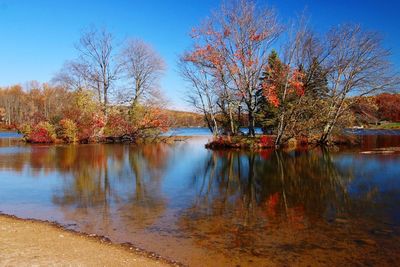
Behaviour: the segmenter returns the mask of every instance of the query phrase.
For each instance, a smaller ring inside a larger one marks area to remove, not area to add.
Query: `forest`
[[[63,142],[92,142],[108,140],[123,140],[133,142],[139,138],[153,137],[167,131],[169,127],[206,125],[215,136],[241,136],[245,126],[249,137],[255,137],[257,127],[269,136],[260,138],[269,145],[279,147],[293,139],[327,145],[333,136],[347,127],[374,124],[378,125],[381,121],[399,121],[399,96],[396,92],[400,82],[399,76],[391,62],[391,51],[384,47],[381,35],[377,32],[365,30],[358,24],[344,24],[332,27],[329,31],[322,33],[313,31],[307,16],[302,14],[286,23],[282,22],[273,8],[266,6],[258,6],[254,1],[232,0],[225,3],[190,32],[192,45],[179,56],[178,71],[187,84],[186,99],[193,109],[193,113],[181,113],[164,109],[169,100],[164,95],[159,83],[166,67],[163,58],[146,42],[136,39],[130,39],[117,46],[113,34],[104,29],[91,28],[85,31],[75,46],[79,56],[75,59],[67,61],[62,68],[49,83],[40,84],[34,82],[23,88],[19,85],[0,88],[0,121],[4,127],[15,127],[24,134],[26,141],[42,143]]]

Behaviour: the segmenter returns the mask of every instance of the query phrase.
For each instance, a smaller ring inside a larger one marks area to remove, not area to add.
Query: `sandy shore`
[[[138,254],[118,245],[115,245],[82,235],[63,230],[49,224],[33,221],[16,219],[5,216],[0,216],[0,266],[168,266],[167,264],[157,260],[148,258],[143,255]]]

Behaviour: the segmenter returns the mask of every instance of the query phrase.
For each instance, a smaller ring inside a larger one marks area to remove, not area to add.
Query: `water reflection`
[[[139,148],[130,146],[96,145],[84,147],[72,146],[59,149],[59,154],[55,157],[60,159],[59,163],[60,169],[67,170],[69,175],[65,176],[60,190],[56,192],[53,198],[53,203],[60,206],[67,213],[69,218],[91,214],[93,210],[102,216],[104,223],[112,222],[115,207],[118,207],[118,214],[127,214],[123,218],[134,221],[137,227],[144,227],[152,224],[165,211],[166,201],[161,192],[161,175],[165,169],[168,156],[167,146],[161,145],[146,145]]]
[[[349,195],[347,188],[353,177],[350,169],[337,167],[328,152],[319,150],[306,152],[296,152],[291,153],[267,151],[260,153],[228,152],[210,153],[202,165],[195,172],[193,179],[193,185],[196,189],[196,197],[191,205],[182,215],[179,222],[183,231],[190,231],[192,236],[197,237],[202,245],[212,248],[217,244],[219,249],[232,251],[236,249],[238,253],[246,253],[250,255],[267,256],[271,254],[265,245],[275,232],[293,232],[316,227],[321,221],[332,222],[338,216],[344,216],[349,208]]]
[[[197,170],[193,181],[197,188],[196,208],[203,206],[210,209],[206,212],[212,212],[214,204],[218,206],[218,212],[222,213],[233,209],[237,209],[236,215],[241,225],[249,225],[255,222],[257,218],[269,218],[267,220],[296,221],[296,217],[313,218],[322,216],[332,220],[333,212],[345,207],[348,200],[347,186],[353,177],[350,169],[338,169],[329,154],[325,151],[314,151],[289,154],[281,151],[265,151],[260,154],[238,152],[210,153],[203,167]]]
[[[290,151],[263,151],[259,153],[251,153],[240,151],[223,151],[213,152],[204,149],[205,138],[172,145],[163,144],[134,146],[128,145],[111,145],[29,146],[9,140],[0,140],[0,210],[20,216],[44,219],[52,218],[75,229],[108,236],[118,242],[130,242],[165,256],[194,266],[211,265],[263,265],[274,264],[283,265],[320,263],[325,264],[349,264],[349,255],[360,263],[368,264],[376,260],[388,263],[389,258],[396,259],[399,248],[400,158],[396,155],[363,155],[353,151],[331,153],[322,149]],[[373,254],[375,246],[365,246],[365,242],[379,245],[382,251],[379,255]],[[384,146],[394,146],[400,143],[384,140]],[[365,141],[375,148],[380,141]]]

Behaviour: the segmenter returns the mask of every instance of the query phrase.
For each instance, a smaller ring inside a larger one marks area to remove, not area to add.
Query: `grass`
[[[390,122],[386,123],[382,123],[381,125],[375,125],[370,128],[374,129],[388,129],[386,130],[400,129],[400,122]]]
[[[233,136],[235,137],[227,136],[223,136],[217,137],[206,145],[206,148],[214,149],[233,148],[274,148],[274,137],[272,136],[263,135],[261,136],[252,137],[244,136]]]

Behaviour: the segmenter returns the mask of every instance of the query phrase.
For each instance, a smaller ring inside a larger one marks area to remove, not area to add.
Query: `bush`
[[[32,129],[31,125],[27,124],[23,124],[18,127],[18,132],[22,134],[26,140],[27,139],[28,139],[31,133]]]
[[[124,114],[122,114],[117,112],[113,112],[109,114],[104,134],[107,136],[118,137],[125,135],[128,135],[133,133],[133,128],[130,122],[125,118]]]
[[[28,142],[37,143],[53,143],[56,139],[56,135],[55,131],[54,126],[47,122],[39,122],[37,125],[33,126],[29,134],[26,138]]]
[[[78,133],[78,137],[79,141],[83,141],[87,142],[91,140],[96,140],[96,138],[101,137],[103,128],[104,128],[106,119],[103,114],[99,113],[93,113],[91,114],[85,114],[79,118],[78,122],[77,123]]]
[[[273,147],[274,145],[274,138],[270,136],[262,135],[260,138],[260,146],[265,147]]]
[[[78,130],[76,125],[75,122],[69,119],[63,119],[59,121],[59,128],[57,134],[59,138],[66,142],[71,143],[77,142],[77,136]]]

